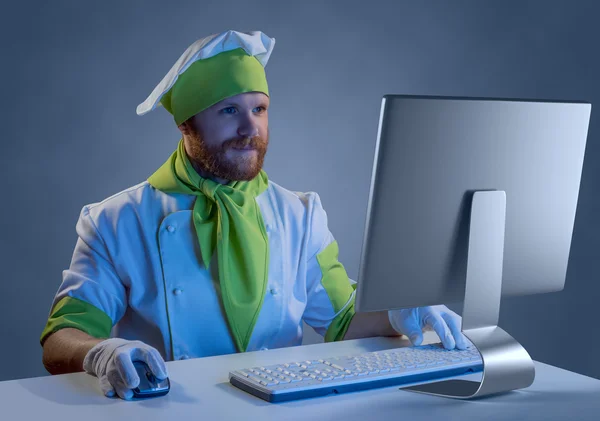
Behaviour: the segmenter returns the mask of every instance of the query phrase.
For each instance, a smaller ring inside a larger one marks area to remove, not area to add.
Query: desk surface
[[[95,377],[82,373],[51,376],[0,382],[0,419],[81,420],[89,421],[102,420],[232,420],[236,419],[259,420],[395,420],[505,420],[509,419],[530,420],[600,420],[600,381],[535,361],[536,377],[534,384],[528,388],[477,400],[467,401],[430,396],[401,390],[397,387],[392,387],[276,404],[267,403],[230,385],[228,379],[229,370],[234,369],[393,348],[408,345],[408,340],[397,338],[369,338],[364,339],[170,362],[168,366],[172,391],[166,396],[144,401],[127,401],[105,398],[101,393]],[[425,343],[436,342],[432,332],[426,332]]]

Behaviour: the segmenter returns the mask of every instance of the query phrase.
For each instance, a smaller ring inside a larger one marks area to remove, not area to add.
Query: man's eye
[[[229,114],[230,114],[237,109],[236,108],[232,106],[233,107],[228,107],[221,110],[222,113]],[[261,106],[254,108],[255,112],[261,112],[266,111],[266,108],[262,106]],[[256,111],[257,110],[259,111]]]

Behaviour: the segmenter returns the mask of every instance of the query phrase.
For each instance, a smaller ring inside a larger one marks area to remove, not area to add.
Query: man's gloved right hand
[[[113,397],[116,393],[121,399],[130,400],[133,396],[133,389],[139,385],[140,380],[132,361],[144,361],[158,380],[165,380],[168,376],[166,365],[160,353],[154,348],[140,341],[133,341],[117,338],[111,338],[98,343],[87,353],[83,363],[83,368],[87,373],[98,377],[102,391],[107,397]]]

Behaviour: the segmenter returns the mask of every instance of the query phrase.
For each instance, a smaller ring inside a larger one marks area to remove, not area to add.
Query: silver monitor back
[[[357,287],[356,311],[372,311],[461,302],[464,297],[471,200],[474,190],[502,190],[506,192],[506,214],[502,285],[502,296],[522,295],[558,291],[564,287],[579,190],[591,108],[591,104],[579,102],[385,95],[382,101]]]

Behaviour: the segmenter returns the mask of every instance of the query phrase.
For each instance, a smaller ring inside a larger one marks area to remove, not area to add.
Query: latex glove
[[[417,346],[422,343],[424,330],[434,330],[440,338],[443,345],[446,349],[466,349],[470,344],[468,340],[461,331],[461,317],[443,305],[437,305],[435,306],[430,306],[388,311],[389,320],[393,328],[398,332],[407,336],[413,345]]]
[[[133,388],[139,387],[140,379],[133,364],[136,360],[145,362],[158,380],[165,380],[168,376],[166,365],[160,353],[154,348],[140,341],[133,341],[117,338],[111,338],[103,341],[94,346],[85,356],[83,366],[85,372],[98,377],[102,391],[106,397],[112,397],[116,394],[121,398],[129,401],[133,396]]]

